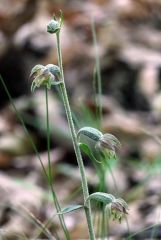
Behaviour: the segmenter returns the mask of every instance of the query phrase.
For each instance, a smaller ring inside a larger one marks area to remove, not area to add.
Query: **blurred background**
[[[77,129],[84,126],[99,127],[103,133],[107,132],[113,134],[120,140],[122,147],[117,153],[117,159],[111,159],[103,169],[104,176],[103,180],[99,176],[94,165],[88,157],[84,155],[84,162],[86,167],[89,184],[90,192],[100,189],[103,183],[104,190],[124,199],[129,203],[129,214],[122,224],[110,220],[106,226],[110,239],[122,239],[133,234],[133,239],[161,239],[160,209],[161,191],[161,50],[161,0],[155,0],[67,0],[0,0],[0,73],[1,77],[0,98],[0,221],[0,235],[5,239],[33,239],[37,236],[43,239],[48,239],[41,229],[36,224],[37,219],[44,223],[49,219],[53,222],[47,227],[51,232],[60,234],[60,239],[63,239],[57,216],[52,218],[55,211],[41,166],[22,123],[22,118],[39,152],[45,166],[47,169],[46,123],[45,93],[43,89],[37,89],[33,95],[30,91],[31,82],[29,76],[32,68],[37,64],[57,64],[56,37],[46,32],[46,26],[54,14],[59,18],[61,9],[63,11],[65,20],[61,34],[61,41],[65,78],[74,120]],[[49,95],[49,107],[51,130],[51,157],[55,188],[61,205],[65,206],[74,203],[82,203],[79,174],[63,106],[60,98],[58,89],[52,89]],[[86,222],[82,210],[66,215],[65,219],[72,239],[87,238]],[[102,219],[99,210],[94,206],[96,232],[98,236],[102,236],[97,228]],[[98,102],[102,107],[102,113],[101,122],[98,121]],[[101,75],[101,90],[98,86],[99,68]],[[12,107],[16,106],[17,111]]]

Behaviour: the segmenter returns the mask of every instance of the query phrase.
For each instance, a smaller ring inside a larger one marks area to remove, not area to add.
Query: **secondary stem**
[[[88,186],[86,177],[85,170],[81,153],[77,140],[77,137],[73,121],[69,102],[65,84],[64,77],[62,59],[62,57],[60,45],[60,32],[58,32],[56,33],[57,41],[57,48],[58,60],[58,64],[60,68],[62,80],[62,83],[60,84],[60,88],[63,100],[66,113],[69,126],[71,134],[73,144],[77,160],[81,176],[82,190],[83,190],[84,202],[86,202],[86,201],[89,196]],[[88,225],[90,240],[95,240],[95,236],[93,226],[91,214],[91,209],[90,202],[89,200],[87,206],[85,209],[86,217]]]
[[[93,41],[95,52],[95,62],[96,78],[96,85],[95,89],[97,92],[94,93],[97,94],[98,91],[98,96],[98,98],[96,95],[96,103],[98,116],[99,120],[99,125],[102,125],[101,124],[102,118],[102,102],[101,98],[102,94],[102,84],[101,73],[100,60],[99,56],[98,45],[96,33],[95,23],[93,17],[91,20],[92,33],[93,37]],[[99,127],[100,128],[102,126],[100,126]]]
[[[53,199],[57,212],[59,212],[61,211],[61,207],[60,206],[55,192],[52,184],[53,182],[52,170],[50,154],[50,135],[49,118],[48,101],[48,91],[47,86],[45,90],[46,102],[46,118],[47,134],[47,143],[48,159],[48,167],[49,169],[48,178],[51,190],[53,198]],[[67,240],[71,240],[70,239],[69,233],[65,224],[64,218],[63,215],[59,214],[58,216],[63,230],[66,238]]]
[[[2,77],[0,74],[0,79],[5,90],[12,106],[15,112],[18,119],[22,125],[25,132],[28,137],[31,144],[39,160],[43,170],[45,176],[47,180],[49,185],[50,185],[54,202],[57,212],[60,212],[61,210],[60,206],[58,202],[56,194],[53,188],[51,179],[52,179],[51,169],[50,167],[49,168],[51,173],[48,175],[39,153],[29,132],[26,126],[22,117],[17,109],[13,100]],[[47,120],[47,127],[48,131],[47,136],[48,154],[48,158],[49,164],[51,167],[50,160],[50,139],[49,123],[48,104],[48,93],[46,88],[46,102]],[[65,235],[67,240],[70,240],[70,237],[67,229],[63,217],[61,220],[61,215],[58,215],[63,229]],[[51,177],[49,177],[49,175],[50,175]]]

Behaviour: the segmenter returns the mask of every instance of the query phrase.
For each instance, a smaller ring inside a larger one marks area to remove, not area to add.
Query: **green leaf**
[[[98,201],[106,204],[112,203],[115,199],[115,197],[111,194],[101,192],[97,192],[95,193],[94,193],[90,195],[89,196],[86,201],[85,204],[86,206],[87,202],[87,201],[92,200]]]
[[[101,162],[97,160],[94,156],[92,152],[88,146],[88,145],[83,143],[79,143],[79,146],[82,151],[93,161],[95,161],[99,163],[101,163]]]
[[[70,205],[61,210],[61,212],[57,213],[61,215],[62,214],[71,213],[69,212],[75,211],[81,208],[84,208],[84,205]]]

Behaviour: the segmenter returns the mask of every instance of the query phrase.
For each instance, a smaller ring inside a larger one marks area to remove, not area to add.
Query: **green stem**
[[[48,159],[48,165],[49,171],[48,175],[49,183],[51,190],[53,198],[53,199],[57,212],[59,212],[61,211],[61,207],[60,206],[55,192],[53,186],[53,181],[52,170],[50,154],[50,132],[49,121],[49,117],[48,100],[48,91],[47,86],[45,90],[46,102],[46,115],[47,137],[47,143]],[[70,236],[65,223],[63,215],[59,214],[58,216],[63,230],[64,232],[64,234],[67,240],[70,240]]]
[[[53,181],[52,176],[52,170],[51,166],[50,151],[50,132],[49,121],[49,117],[48,102],[48,90],[46,86],[45,90],[46,106],[46,119],[47,135],[47,144],[48,158],[48,162],[49,174],[48,172],[49,176],[49,182],[51,186],[52,183],[52,179]]]
[[[58,64],[60,68],[62,80],[62,83],[60,84],[60,88],[62,96],[65,109],[69,126],[71,134],[73,144],[77,160],[81,176],[82,189],[83,191],[84,201],[85,203],[87,199],[89,196],[88,186],[86,177],[85,170],[81,153],[77,140],[77,137],[73,121],[69,102],[66,89],[64,78],[63,67],[62,61],[62,57],[60,45],[60,32],[58,32],[56,33],[57,41],[57,48],[58,60]],[[86,209],[85,207],[85,212],[88,225],[90,240],[95,240],[95,236],[94,231],[92,220],[91,211],[90,201],[87,201],[88,203]]]
[[[101,72],[100,61],[98,49],[98,44],[97,39],[95,25],[93,17],[91,20],[92,35],[93,37],[93,43],[95,51],[95,63],[96,77],[95,81],[97,82],[95,82],[96,86],[95,89],[98,93],[98,99],[97,96],[95,100],[96,102],[97,110],[99,119],[99,123],[101,126],[102,116],[102,102],[101,98],[102,94],[102,85]]]

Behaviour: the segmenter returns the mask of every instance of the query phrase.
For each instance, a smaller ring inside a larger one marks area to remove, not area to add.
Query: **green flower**
[[[45,66],[41,65],[37,65],[31,70],[30,79],[32,79],[31,90],[33,93],[37,87],[38,88],[42,86],[46,86],[50,90],[52,85],[57,85],[62,81],[59,81],[60,77],[60,70],[58,66],[50,64],[49,64]]]
[[[121,143],[120,142],[114,135],[107,133],[103,134],[102,132],[95,128],[89,127],[83,127],[78,131],[77,136],[78,141],[80,141],[80,136],[83,135],[91,139],[96,143],[95,145],[96,149],[100,150],[101,152],[108,153],[109,156],[114,157],[115,157],[115,150],[121,147]]]
[[[100,150],[103,153],[107,156],[109,157],[107,158],[114,158],[115,160],[116,156],[116,149],[120,149],[121,148],[121,144],[119,140],[113,135],[108,133],[104,133],[106,134],[102,134],[102,135],[99,139],[96,144],[96,149]]]
[[[126,215],[124,214],[128,214],[127,209],[128,211],[128,206],[126,202],[123,199],[119,198],[114,199],[112,202],[105,207],[109,210],[110,216],[112,216],[113,220],[118,220],[119,222],[120,224],[122,220],[122,218]]]

